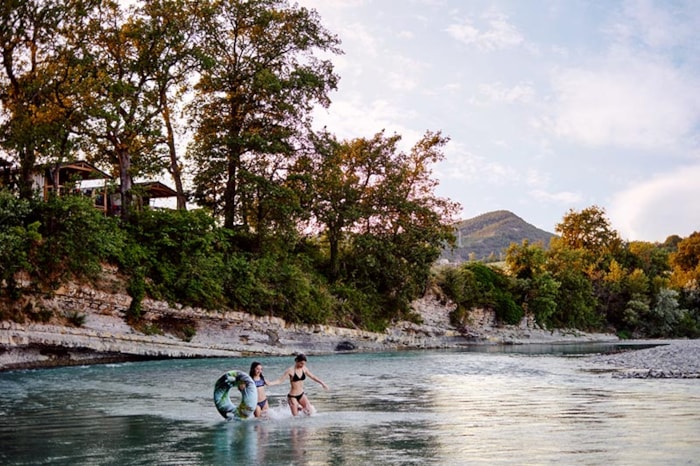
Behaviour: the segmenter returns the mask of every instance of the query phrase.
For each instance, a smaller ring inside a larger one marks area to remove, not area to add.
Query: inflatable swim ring
[[[248,419],[253,415],[257,402],[257,389],[253,380],[247,373],[237,370],[232,370],[225,373],[216,381],[214,389],[214,402],[219,413],[225,418]],[[241,393],[241,403],[236,407],[231,400],[229,392],[232,389],[239,390],[239,386],[245,385]]]

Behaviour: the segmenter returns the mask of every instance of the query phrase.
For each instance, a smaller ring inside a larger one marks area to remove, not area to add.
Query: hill
[[[440,257],[451,262],[461,262],[471,260],[502,260],[508,247],[513,243],[521,244],[526,239],[531,243],[541,243],[546,248],[554,234],[540,229],[526,222],[521,218],[509,211],[501,210],[483,214],[457,223],[455,234],[457,238],[455,249],[445,249]]]

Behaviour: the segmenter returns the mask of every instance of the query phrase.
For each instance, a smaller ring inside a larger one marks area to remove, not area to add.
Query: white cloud
[[[405,92],[415,89],[418,86],[420,73],[428,67],[427,64],[403,55],[400,55],[393,58],[390,62],[390,67],[391,71],[382,72],[387,75],[386,84],[392,89]]]
[[[527,103],[532,101],[535,95],[535,89],[531,84],[525,83],[517,84],[511,87],[505,86],[499,82],[486,84],[480,84],[479,89],[480,93],[490,99],[491,101],[505,103],[514,103],[518,102]]]
[[[559,204],[568,206],[579,203],[582,199],[581,193],[569,192],[571,191],[550,192],[540,189],[529,191],[530,196],[536,200],[542,202]]]
[[[461,144],[452,141],[445,147],[446,160],[439,164],[436,170],[437,177],[444,180],[450,179],[473,182],[478,181],[497,186],[509,185],[518,182],[520,176],[518,172],[514,167],[496,162],[490,161],[483,157],[472,153]]]
[[[337,29],[336,29],[341,41],[351,43],[365,54],[372,57],[376,57],[380,54],[377,40],[373,34],[369,31],[364,24],[355,22],[356,23],[344,24]]]
[[[379,99],[368,102],[363,100],[360,96],[356,95],[348,99],[334,101],[332,105],[332,112],[321,107],[317,107],[314,112],[315,127],[321,127],[325,126],[340,139],[350,139],[362,137],[371,137],[378,132],[385,130],[387,135],[398,134],[402,136],[401,145],[406,144],[410,146],[423,135],[415,131],[402,126],[399,122],[416,117],[416,113],[396,106],[388,101]]]
[[[696,201],[700,198],[700,165],[681,168],[661,175],[616,194],[608,211],[611,222],[624,238],[630,240],[663,241],[669,236],[675,234],[685,237],[696,231],[700,231],[700,203]]]
[[[661,62],[647,61],[631,57],[612,56],[597,69],[569,68],[556,71],[552,80],[555,94],[553,129],[557,134],[575,141],[595,146],[606,145],[645,149],[678,147],[700,121],[700,99],[698,95],[700,81],[683,75],[677,70]]]
[[[697,26],[700,13],[697,1],[680,2],[674,3],[672,6],[665,2],[655,2],[651,0],[628,0],[623,3],[622,15],[611,25],[610,29],[615,40],[632,46],[639,44],[654,49],[667,49],[679,46],[685,46],[697,41],[698,30]]]
[[[474,45],[479,49],[488,51],[515,47],[519,45],[525,40],[516,27],[509,22],[507,17],[499,14],[488,14],[484,17],[486,24],[485,28],[481,30],[474,25],[471,20],[465,19],[458,23],[454,23],[447,27],[447,31],[453,38],[466,45]]]

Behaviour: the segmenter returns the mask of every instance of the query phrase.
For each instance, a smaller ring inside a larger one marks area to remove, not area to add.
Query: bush
[[[148,210],[133,215],[126,226],[129,236],[129,248],[121,257],[121,264],[125,271],[134,277],[132,287],[135,291],[146,283],[138,284],[140,273],[148,286],[143,291],[156,298],[188,305],[212,309],[223,306],[226,302],[224,295],[224,278],[225,274],[224,255],[226,248],[221,230],[217,228],[212,217],[200,210],[190,211],[165,210],[161,211]]]
[[[100,211],[94,208],[90,199],[80,196],[70,196],[60,197],[52,196],[47,202],[36,201],[32,218],[40,225],[39,229],[42,239],[35,252],[35,271],[44,283],[56,284],[72,278],[96,278],[102,270],[101,263],[108,261],[113,261],[115,256],[123,247],[123,234],[118,228],[116,219],[104,216]]]
[[[87,316],[84,314],[77,311],[69,311],[64,314],[69,323],[75,327],[82,327],[84,324]]]
[[[494,310],[499,321],[506,324],[518,324],[524,315],[522,307],[517,304],[513,296],[513,291],[516,287],[516,281],[507,276],[501,271],[478,262],[464,264],[458,268],[445,268],[438,275],[437,282],[441,289],[451,300],[457,304],[457,308],[450,316],[453,325],[458,326],[464,325],[468,319],[468,310],[475,308],[486,308]]]
[[[362,328],[370,331],[381,332],[385,330],[389,323],[383,312],[383,308],[381,298],[375,293],[368,293],[350,285],[341,282],[337,282],[332,285],[331,291],[334,297],[334,314],[337,325],[352,328]]]
[[[18,199],[12,194],[4,190],[0,190],[0,296],[5,295],[14,301],[21,295],[15,280],[17,272],[24,271],[30,272],[34,269],[30,259],[32,250],[41,239],[39,231],[39,222],[30,222],[31,206],[29,201]]]
[[[312,324],[324,323],[330,318],[333,305],[333,299],[319,275],[299,262],[298,258],[282,255],[278,256],[272,255],[257,257],[238,253],[231,256],[227,262],[229,266],[228,280],[224,287],[232,305],[257,315],[274,315],[292,322]]]

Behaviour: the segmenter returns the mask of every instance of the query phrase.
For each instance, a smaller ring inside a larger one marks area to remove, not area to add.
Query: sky
[[[433,167],[433,177],[440,181],[436,194],[461,204],[460,220],[497,210],[508,210],[541,229],[552,232],[571,209],[577,212],[594,205],[603,208],[611,225],[626,240],[662,242],[670,235],[685,237],[700,229],[700,1],[650,0],[297,0],[300,5],[317,11],[324,26],[339,37],[344,54],[331,57],[340,80],[338,90],[331,93],[331,106],[314,111],[316,126],[325,127],[341,139],[368,138],[385,129],[387,135],[399,134],[406,151],[428,131],[440,131],[451,140],[444,150],[445,160]]]

